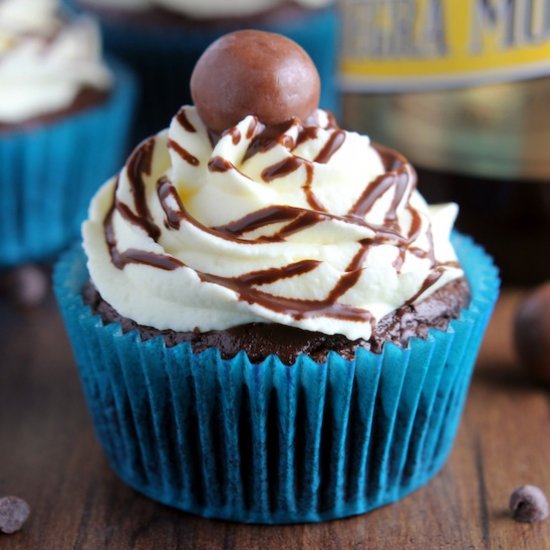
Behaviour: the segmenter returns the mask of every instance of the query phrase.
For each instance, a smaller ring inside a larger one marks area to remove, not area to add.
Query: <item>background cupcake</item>
[[[125,61],[139,74],[142,93],[136,141],[158,132],[169,124],[170,119],[182,104],[189,103],[189,81],[193,67],[204,50],[217,38],[231,31],[246,28],[261,29],[286,35],[300,44],[312,57],[323,78],[322,107],[336,112],[339,106],[335,83],[339,23],[337,11],[332,0],[239,0],[233,3],[222,0],[143,0],[139,1],[117,0],[70,0],[99,16],[107,49]]]
[[[457,211],[455,204],[429,207],[416,190],[416,174],[408,162],[397,152],[371,145],[368,137],[340,130],[326,112],[315,109],[320,92],[314,69],[304,52],[284,38],[246,30],[223,38],[208,49],[191,79],[196,108],[184,106],[173,119],[170,128],[143,142],[132,154],[123,170],[97,193],[83,229],[85,256],[79,246],[62,259],[56,271],[56,291],[77,357],[88,402],[101,441],[116,472],[131,486],[157,500],[204,516],[263,523],[317,521],[361,513],[393,501],[426,483],[444,463],[454,438],[477,351],[498,291],[498,277],[491,260],[466,237],[449,238]],[[248,117],[239,112],[243,96],[269,82],[274,102],[250,93]],[[241,92],[224,94],[215,108],[211,86]],[[251,57],[251,43],[260,45]]]
[[[91,196],[103,180],[114,172],[124,152],[134,99],[134,86],[131,76],[118,65],[109,68],[101,62],[99,32],[89,18],[74,18],[60,8],[55,0],[1,0],[0,5],[0,164],[2,168],[0,175],[0,267],[14,266],[22,262],[46,260],[60,250],[76,236]]]

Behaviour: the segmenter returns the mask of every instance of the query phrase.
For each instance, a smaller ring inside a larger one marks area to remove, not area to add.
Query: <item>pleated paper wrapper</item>
[[[352,362],[331,351],[325,363],[318,363],[302,355],[289,367],[273,355],[258,364],[251,363],[244,351],[232,359],[223,359],[216,348],[195,354],[187,342],[168,349],[161,337],[143,342],[135,331],[124,334],[118,322],[105,325],[83,302],[81,292],[89,277],[80,245],[63,257],[56,269],[55,288],[79,366],[83,386],[97,434],[110,463],[122,480],[138,491],[161,502],[201,516],[256,523],[314,522],[363,513],[396,500],[426,484],[442,467],[452,447],[479,347],[498,293],[499,277],[491,258],[467,237],[455,234],[454,243],[472,290],[472,304],[443,332],[432,328],[427,339],[412,338],[406,350],[387,343],[380,354],[360,349]]]
[[[136,96],[136,84],[129,71],[118,64],[111,64],[115,79],[114,87],[108,99],[97,106],[65,116],[57,121],[26,129],[0,133],[0,268],[14,266],[22,263],[47,260],[72,243],[79,236],[81,223],[85,219],[90,201],[97,189],[120,168],[124,160]]]

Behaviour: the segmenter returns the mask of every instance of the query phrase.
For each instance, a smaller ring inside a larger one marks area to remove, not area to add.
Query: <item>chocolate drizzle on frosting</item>
[[[312,175],[312,170],[311,163],[308,161],[299,157],[289,157],[277,163],[264,169],[261,175],[262,179],[268,183],[276,179],[287,176],[289,174],[297,170],[303,166],[305,166],[308,174],[308,180],[310,180]]]
[[[155,140],[152,138],[143,142],[132,154],[127,164],[127,173],[130,186],[134,199],[136,214],[126,205],[117,199],[115,194],[114,207],[129,221],[139,226],[146,231],[151,238],[156,241],[160,237],[161,231],[154,223],[148,208],[145,193],[144,176],[151,176],[152,162],[155,144]]]
[[[165,255],[137,249],[129,249],[123,252],[118,251],[113,225],[114,205],[109,211],[106,217],[104,225],[104,230],[106,242],[109,249],[110,256],[113,263],[118,269],[122,269],[129,264],[142,264],[168,271],[174,270],[184,266],[184,264],[175,258]]]
[[[239,144],[241,140],[241,134],[238,128],[237,127],[233,127],[226,131],[227,134],[231,135],[232,139],[232,143],[235,145]]]
[[[407,300],[406,304],[412,304],[427,290],[437,282],[441,277],[443,273],[443,270],[441,266],[438,266],[435,271],[431,272],[424,281],[421,287],[416,294],[412,296],[409,300]]]
[[[292,142],[287,133],[292,126],[299,125],[298,119],[292,119],[282,124],[267,126],[260,123],[255,116],[254,121],[250,126],[249,131],[253,137],[243,158],[243,162],[249,159],[258,153],[264,153],[275,147],[278,143],[287,147],[292,147]]]
[[[219,172],[223,173],[235,168],[233,164],[219,156],[217,156],[209,160],[208,167],[211,172]]]
[[[260,122],[257,117],[252,117],[246,136],[251,141],[241,161],[245,162],[259,153],[266,153],[277,145],[281,145],[293,153],[298,146],[318,137],[319,129],[319,121],[317,116],[310,116],[303,125],[298,119],[294,118],[277,125],[265,125]],[[346,138],[346,132],[337,128],[334,118],[329,115],[327,129],[336,129],[313,162],[296,155],[286,158],[279,162],[264,169],[260,175],[267,184],[305,167],[306,178],[303,188],[306,199],[312,209],[326,213],[326,209],[315,195],[312,189],[314,170],[314,163],[326,164],[343,145]],[[208,135],[213,148],[224,135],[231,135],[233,144],[237,145],[241,139],[241,133],[236,127],[232,127],[220,135],[208,129]],[[215,157],[209,161],[209,169],[213,172],[224,172],[237,167],[221,157]],[[293,128],[297,133],[296,139],[290,134]]]
[[[363,193],[355,204],[350,210],[349,215],[364,218],[370,211],[378,200],[391,188],[395,188],[394,197],[390,207],[385,216],[385,226],[393,227],[397,218],[396,213],[397,209],[404,199],[408,188],[409,190],[409,198],[416,185],[416,174],[413,168],[404,157],[395,151],[377,145],[376,149],[380,156],[387,171],[368,184]],[[398,227],[394,228],[399,231]]]
[[[342,146],[346,138],[346,134],[343,130],[338,130],[332,134],[324,147],[315,159],[315,162],[322,164],[327,164],[332,157]]]
[[[176,118],[179,123],[187,132],[192,133],[196,133],[196,128],[192,125],[187,116],[186,112],[184,108],[183,108],[177,113]]]
[[[178,143],[173,140],[168,140],[168,147],[176,151],[181,158],[188,163],[193,166],[200,166],[200,161],[195,156],[190,153]]]
[[[375,235],[371,238],[362,238],[357,241],[357,250],[341,276],[324,299],[301,299],[276,296],[257,287],[312,272],[322,264],[319,260],[303,259],[278,267],[227,277],[194,270],[201,281],[222,286],[235,292],[240,300],[300,319],[323,316],[344,320],[370,323],[373,328],[376,321],[369,310],[345,304],[338,301],[360,281],[369,252],[376,246],[391,244],[399,250],[392,266],[399,272],[404,264],[407,251],[430,262],[430,271],[418,291],[405,302],[411,305],[439,280],[446,268],[456,266],[454,262],[438,263],[435,259],[431,234],[428,228],[429,251],[413,246],[421,230],[423,220],[410,201],[416,182],[416,172],[402,155],[385,147],[375,146],[387,172],[365,184],[364,192],[344,216],[339,216],[328,212],[313,193],[312,185],[316,164],[327,163],[343,144],[346,138],[345,132],[334,128],[328,140],[312,162],[294,154],[264,169],[260,175],[266,184],[303,168],[305,172],[304,194],[311,209],[285,205],[275,205],[259,209],[229,223],[215,227],[206,227],[190,215],[172,182],[167,176],[161,177],[156,184],[157,197],[165,215],[164,225],[169,230],[179,230],[184,221],[204,232],[240,245],[283,242],[290,236],[329,219],[370,229]],[[146,202],[144,177],[150,176],[155,142],[154,137],[140,145],[132,155],[126,168],[134,200],[133,209],[117,198],[118,181],[115,187],[114,202],[104,221],[104,233],[113,264],[120,270],[130,263],[140,263],[164,270],[173,270],[187,266],[179,259],[169,255],[131,249],[123,252],[118,251],[113,224],[115,208],[126,220],[144,230],[153,242],[159,242],[161,230],[154,224]],[[244,156],[245,161],[258,153],[267,151],[279,144],[291,150],[308,141],[318,138],[318,126],[303,126],[295,119],[276,127],[266,127],[253,117],[245,136],[251,142]],[[382,197],[394,191],[381,226],[368,223],[364,218]],[[223,173],[236,168],[234,163],[215,155],[208,163],[209,171]],[[169,146],[194,167],[200,162],[170,139]],[[246,234],[275,224],[283,224],[275,233],[246,239]],[[401,207],[408,211],[411,222],[405,233],[398,223],[397,212]],[[186,131],[197,132],[182,110],[176,118]],[[241,131],[234,127],[226,131],[236,146],[242,138]],[[209,133],[210,139],[217,142],[222,137]]]

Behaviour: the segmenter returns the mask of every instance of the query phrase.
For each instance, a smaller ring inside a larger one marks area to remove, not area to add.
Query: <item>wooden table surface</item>
[[[109,468],[94,437],[80,389],[71,351],[52,297],[41,309],[28,313],[17,312],[0,302],[0,495],[15,494],[28,500],[33,513],[22,531],[12,536],[0,535],[0,548],[8,550],[123,549],[246,549],[359,548],[370,549],[550,549],[550,521],[533,526],[514,522],[506,512],[509,494],[516,486],[532,482],[550,494],[550,394],[531,384],[516,365],[510,343],[510,322],[521,293],[508,290],[500,300],[481,354],[454,451],[442,472],[428,485],[400,502],[363,516],[323,524],[274,527],[250,526],[205,520],[164,507],[137,494],[119,481]]]

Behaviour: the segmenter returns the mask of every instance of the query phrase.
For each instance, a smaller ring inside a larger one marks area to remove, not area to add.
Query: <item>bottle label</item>
[[[457,86],[481,84],[550,75],[550,0],[342,0],[344,25],[343,40],[342,83],[346,90],[371,91],[431,90]]]

